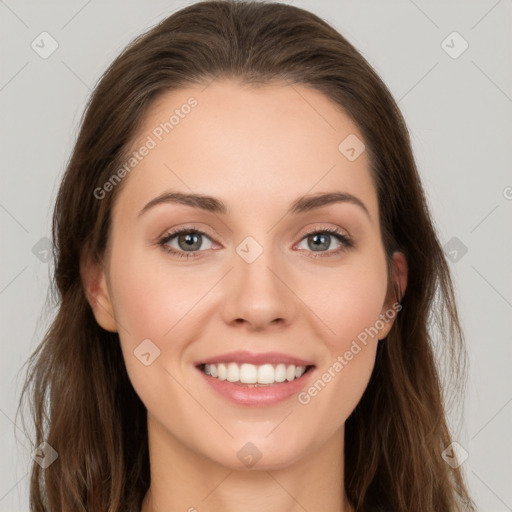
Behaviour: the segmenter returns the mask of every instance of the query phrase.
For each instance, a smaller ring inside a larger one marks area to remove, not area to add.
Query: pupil
[[[324,246],[323,248],[327,249],[329,244],[328,241],[328,237],[329,236],[316,234],[312,236],[314,245],[317,249],[319,247]],[[321,239],[325,240],[322,243]]]
[[[185,241],[187,249],[195,248],[197,249],[201,246],[200,242],[197,247],[193,247],[194,244],[197,244],[199,237],[198,235],[190,234],[186,234],[179,237],[186,240]]]

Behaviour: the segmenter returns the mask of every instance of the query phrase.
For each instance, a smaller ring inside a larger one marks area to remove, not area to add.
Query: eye
[[[167,233],[159,240],[158,244],[164,250],[174,256],[190,259],[200,256],[200,253],[213,248],[213,243],[211,238],[204,232],[194,227],[187,227],[172,231]],[[336,228],[323,228],[308,232],[301,240],[298,245],[298,248],[313,253],[310,257],[325,257],[334,256],[346,250],[346,249],[355,246],[349,237]],[[337,243],[338,247],[333,250],[329,250],[333,242]],[[299,246],[305,243],[307,248]]]
[[[212,248],[212,242],[206,233],[194,228],[189,228],[180,229],[167,233],[164,237],[159,240],[158,244],[166,251],[179,257],[193,258],[197,256],[196,252],[201,252]],[[207,241],[205,244],[205,238]]]
[[[336,228],[324,228],[309,232],[304,236],[298,247],[304,249],[304,247],[300,247],[300,244],[306,244],[305,250],[312,249],[308,252],[318,253],[320,254],[313,254],[312,257],[321,257],[337,255],[348,248],[353,247],[353,243],[348,236]],[[333,241],[338,243],[338,247],[333,250],[329,250],[330,246]]]

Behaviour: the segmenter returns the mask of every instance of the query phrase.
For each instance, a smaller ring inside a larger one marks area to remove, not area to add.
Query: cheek
[[[116,312],[116,319],[125,329],[125,339],[130,339],[135,343],[147,338],[158,340],[162,343],[169,339],[176,338],[175,331],[179,330],[181,320],[193,317],[193,307],[208,290],[208,281],[204,279],[196,279],[187,272],[174,272],[170,274],[168,268],[156,265],[141,251],[126,252],[126,256],[118,259],[123,263],[111,271],[114,288],[114,308]],[[117,257],[112,252],[112,261]]]
[[[334,429],[347,418],[356,406],[365,390],[373,369],[378,341],[377,328],[387,289],[387,279],[385,258],[371,261],[365,260],[360,264],[343,267],[336,274],[332,273],[322,288],[322,293],[310,293],[308,299],[313,305],[312,310],[318,311],[323,325],[328,326],[329,330],[323,330],[324,354],[321,366],[317,371],[317,377],[298,399],[307,408],[311,415],[326,418],[327,423]]]
[[[329,273],[324,273],[324,279],[319,274],[319,279],[314,283],[303,281],[304,287],[302,292],[305,300],[322,322],[328,329],[322,337],[328,344],[332,352],[344,351],[353,339],[363,332],[376,324],[381,313],[387,290],[387,278],[385,258],[370,260],[366,258],[358,260],[355,264],[343,266],[334,272],[330,268]]]
[[[147,257],[142,250],[123,250],[123,246],[120,242],[111,253],[111,261],[116,261],[120,263],[111,267],[112,299],[123,353],[128,374],[133,385],[139,395],[146,402],[153,396],[155,387],[164,386],[169,376],[163,372],[170,354],[180,355],[182,340],[188,339],[182,333],[186,327],[190,328],[189,317],[193,315],[192,307],[197,301],[200,294],[196,287],[177,278],[172,280],[163,276],[162,269],[150,264]]]

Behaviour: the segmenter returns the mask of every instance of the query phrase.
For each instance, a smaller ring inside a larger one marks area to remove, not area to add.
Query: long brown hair
[[[452,442],[446,420],[441,374],[438,370],[430,327],[436,326],[454,383],[461,382],[465,366],[464,349],[449,269],[433,226],[416,167],[405,122],[388,89],[360,53],[332,27],[309,11],[281,3],[226,1],[197,2],[170,16],[133,41],[103,74],[87,106],[75,146],[60,187],[53,216],[53,299],[58,312],[45,337],[29,360],[29,371],[19,406],[27,394],[35,429],[35,447],[46,441],[59,453],[56,461],[45,469],[33,462],[30,491],[31,511],[94,512],[139,511],[150,482],[146,411],[128,378],[117,334],[105,331],[97,324],[87,300],[80,272],[80,261],[85,257],[101,262],[109,235],[112,207],[122,183],[100,200],[92,192],[106,183],[121,166],[148,109],[159,95],[192,84],[206,84],[217,78],[234,78],[245,84],[263,84],[278,80],[310,87],[326,95],[355,122],[363,135],[377,192],[384,247],[389,258],[399,249],[408,260],[408,287],[401,300],[402,308],[388,337],[379,344],[374,371],[360,403],[346,421],[345,486],[348,498],[358,512],[378,506],[397,512],[443,512],[474,509],[459,468],[450,468],[440,454]]]

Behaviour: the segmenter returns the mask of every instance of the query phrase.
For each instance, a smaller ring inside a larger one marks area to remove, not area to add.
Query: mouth
[[[280,363],[276,364],[266,363],[260,364],[231,362],[202,363],[196,366],[198,373],[214,395],[235,405],[244,407],[261,408],[275,406],[281,403],[297,398],[300,392],[307,387],[309,382],[314,378],[316,365],[297,365]]]
[[[203,381],[214,395],[239,406],[264,407],[272,406],[291,399],[300,393],[314,377],[316,365],[310,360],[303,359],[289,354],[274,352],[255,353],[248,351],[235,351],[196,361],[194,365]]]
[[[226,381],[235,385],[252,388],[257,387],[267,387],[299,380],[307,373],[313,369],[315,365],[276,364],[267,363],[260,365],[246,363],[224,362],[226,363],[206,364],[201,364],[196,367],[208,376],[219,381]]]

